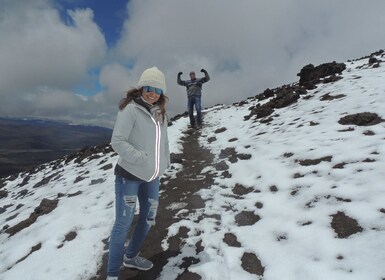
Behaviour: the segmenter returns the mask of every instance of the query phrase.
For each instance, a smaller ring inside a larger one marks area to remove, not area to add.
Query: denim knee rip
[[[155,219],[157,212],[158,205],[158,201],[150,198],[149,200],[150,206],[148,215],[147,220],[147,224],[151,226],[155,225]]]
[[[137,198],[136,195],[127,195],[123,197],[125,204],[125,205],[130,208],[130,211],[134,211],[135,210],[136,202]],[[124,210],[123,215],[124,216],[126,216],[126,210]]]

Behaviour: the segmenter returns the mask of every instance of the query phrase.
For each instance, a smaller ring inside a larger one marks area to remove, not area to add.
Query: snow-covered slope
[[[180,226],[191,229],[178,256],[169,260],[159,279],[176,279],[179,272],[177,265],[183,257],[193,256],[195,251],[188,249],[200,239],[204,250],[193,257],[200,261],[188,269],[206,279],[259,279],[273,280],[344,279],[377,280],[385,278],[385,121],[385,78],[384,53],[376,53],[378,64],[368,63],[368,58],[346,62],[346,68],[335,82],[317,84],[317,88],[310,90],[291,105],[276,109],[264,119],[249,113],[259,105],[267,103],[273,97],[262,100],[252,98],[231,106],[221,105],[205,110],[204,124],[198,141],[215,155],[215,163],[204,170],[215,175],[214,185],[197,192],[206,201],[203,218],[197,219],[196,212],[179,222],[174,223],[169,229],[169,237],[177,233]],[[3,227],[0,233],[0,279],[89,279],[95,275],[104,252],[113,221],[113,167],[118,158],[108,146],[83,157],[77,156],[45,165],[31,173],[21,173],[18,177],[5,180],[0,184],[0,221]],[[179,154],[181,137],[186,135],[187,117],[181,117],[168,129],[172,152]],[[177,176],[182,167],[177,163],[167,176]],[[163,242],[164,250],[168,248],[167,242]]]
[[[255,279],[241,267],[241,257],[246,251],[255,254],[264,268],[263,279],[270,280],[290,279],[294,280],[303,279],[385,279],[385,122],[369,126],[345,125],[339,124],[340,119],[349,115],[365,112],[374,113],[385,119],[385,67],[373,68],[366,59],[346,63],[347,68],[341,75],[342,79],[334,83],[319,84],[317,89],[309,91],[305,98],[286,108],[276,109],[267,123],[256,121],[243,121],[256,101],[242,106],[226,106],[213,108],[206,113],[201,144],[216,154],[218,161],[224,160],[228,167],[226,171],[232,175],[216,176],[215,185],[209,190],[203,190],[200,195],[207,200],[205,211],[206,215],[221,214],[221,228],[215,225],[216,220],[206,220],[206,230],[201,234],[202,244],[210,258],[190,270],[204,276],[203,279]],[[234,234],[241,247],[235,248],[223,242],[223,236],[227,233]],[[240,212],[251,222],[241,226],[237,219]],[[191,228],[203,226],[201,222],[192,224]]]

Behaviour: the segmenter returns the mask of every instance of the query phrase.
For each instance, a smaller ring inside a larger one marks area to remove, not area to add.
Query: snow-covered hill
[[[176,279],[184,270],[180,268],[184,258],[194,258],[194,263],[187,268],[198,279],[262,279],[271,280],[346,279],[385,280],[385,121],[385,53],[381,51],[370,56],[345,63],[346,68],[318,79],[311,74],[317,69],[304,67],[300,82],[265,92],[233,105],[219,105],[205,110],[204,127],[198,132],[187,131],[187,117],[177,118],[169,129],[171,151],[177,155],[182,153],[182,142],[196,135],[202,148],[209,149],[214,156],[213,163],[208,163],[201,175],[212,175],[214,179],[211,186],[202,188],[197,194],[205,201],[204,207],[188,214],[176,197],[173,207],[177,210],[175,222],[168,229],[168,236],[160,241],[164,250],[169,248],[168,240],[177,234],[181,228],[188,228],[178,256],[170,257],[159,275],[159,279]],[[104,254],[113,222],[114,185],[113,170],[117,157],[108,145],[87,151],[41,166],[30,173],[20,173],[17,178],[9,178],[0,182],[0,221],[3,226],[0,235],[0,279],[89,279],[96,276]],[[175,160],[165,177],[164,185],[181,175],[189,162]],[[288,102],[281,99],[290,96]]]

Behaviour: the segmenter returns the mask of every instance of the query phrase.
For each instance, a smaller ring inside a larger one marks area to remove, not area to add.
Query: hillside
[[[296,280],[353,279],[378,280],[385,279],[385,191],[383,186],[385,157],[385,52],[379,51],[369,56],[343,63],[327,63],[317,66],[307,65],[300,70],[298,82],[267,90],[237,104],[215,106],[204,111],[204,127],[200,130],[187,130],[188,119],[183,114],[174,118],[169,130],[172,165],[162,178],[161,195],[156,225],[151,231],[141,254],[154,262],[155,267],[146,273],[122,268],[120,279],[235,279]],[[21,173],[15,178],[5,178],[0,181],[0,221],[4,225],[0,233],[0,279],[105,279],[105,264],[109,237],[114,215],[114,188],[113,167],[118,157],[107,144],[86,150],[41,166],[30,172]]]
[[[0,118],[0,135],[2,135],[0,142],[0,177],[4,177],[13,174],[29,169],[37,165],[51,161],[75,152],[86,146],[92,146],[103,143],[109,143],[112,133],[111,129],[101,127],[77,125],[71,125],[63,122],[42,120],[24,119]]]

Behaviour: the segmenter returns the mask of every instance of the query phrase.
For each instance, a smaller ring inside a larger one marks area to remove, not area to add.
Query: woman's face
[[[145,86],[142,91],[142,95],[146,102],[152,104],[156,103],[159,99],[162,93],[159,92],[162,91],[153,87]]]

